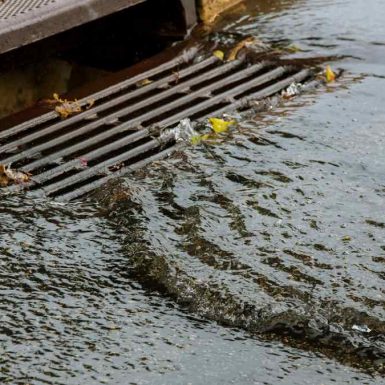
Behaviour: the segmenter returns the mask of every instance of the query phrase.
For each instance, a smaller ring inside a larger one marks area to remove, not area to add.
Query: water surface
[[[339,56],[331,65],[347,70],[343,78],[336,84],[297,98],[272,112],[245,119],[233,133],[211,147],[196,146],[99,192],[94,200],[64,205],[17,196],[3,196],[1,213],[0,316],[0,382],[14,384],[234,384],[383,384],[385,348],[384,271],[385,262],[384,177],[385,112],[384,108],[385,7],[379,0],[327,1],[291,1],[249,2],[221,22],[222,38],[252,34],[277,45],[297,45],[303,50],[292,57]]]

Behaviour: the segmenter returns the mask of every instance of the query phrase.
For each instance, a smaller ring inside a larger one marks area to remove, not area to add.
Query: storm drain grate
[[[0,18],[5,20],[11,17],[16,17],[22,14],[25,14],[41,8],[42,7],[46,7],[56,2],[56,0],[37,0],[11,1],[7,1],[3,0],[0,9]]]
[[[198,120],[245,106],[251,100],[260,100],[278,93],[295,82],[303,82],[312,76],[312,70],[289,66],[278,66],[268,61],[254,62],[246,56],[230,62],[223,62],[214,56],[195,62],[196,50],[193,49],[141,74],[107,88],[80,101],[84,106],[90,98],[95,101],[95,107],[63,120],[53,111],[0,132],[0,162],[31,174],[31,182],[26,185],[11,186],[11,190],[23,188],[38,190],[48,196],[69,200],[77,198],[93,190],[115,177],[140,168],[153,161],[166,156],[177,149],[179,145],[172,135],[159,137],[161,129],[175,126],[183,118]]]

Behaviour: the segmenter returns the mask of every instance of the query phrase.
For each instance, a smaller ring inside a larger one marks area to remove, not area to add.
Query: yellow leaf
[[[336,79],[336,75],[335,74],[332,70],[330,66],[329,65],[326,67],[325,74],[327,82],[332,82]]]
[[[190,141],[192,145],[196,145],[202,142],[202,141],[206,141],[206,140],[210,139],[210,134],[206,134],[202,135],[195,135],[190,138]]]
[[[192,145],[196,145],[200,143],[201,141],[201,136],[199,135],[195,135],[191,137],[190,140],[190,141]]]
[[[232,125],[234,125],[236,122],[234,120],[230,121],[226,121],[222,119],[216,118],[209,118],[212,128],[213,129],[215,133],[221,133],[227,131],[229,126]]]
[[[213,55],[219,59],[223,61],[224,59],[224,52],[220,50],[217,50],[213,52]]]

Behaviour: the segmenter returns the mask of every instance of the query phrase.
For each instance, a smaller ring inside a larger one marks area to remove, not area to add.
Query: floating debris
[[[213,52],[213,55],[219,59],[223,61],[224,59],[224,52],[220,50],[217,50]]]
[[[336,75],[331,68],[329,64],[326,68],[325,73],[326,80],[329,84],[329,82],[333,82],[336,78]]]
[[[235,120],[227,121],[222,119],[216,118],[209,118],[209,121],[214,132],[218,134],[224,132],[228,130],[229,126],[237,124]]]
[[[198,133],[193,127],[191,120],[188,118],[184,119],[182,119],[176,127],[168,130],[165,130],[159,137],[160,141],[167,140],[170,136],[174,137],[175,141],[178,142],[190,142],[192,137],[199,135]]]
[[[202,141],[206,141],[212,139],[214,140],[218,138],[217,134],[223,133],[227,131],[228,131],[229,127],[236,124],[236,120],[230,120],[230,121],[218,118],[217,118],[211,117],[213,118],[209,118],[210,125],[212,130],[212,132],[201,135],[196,135],[192,136],[190,140],[193,145],[195,145],[201,143]]]
[[[69,101],[66,99],[62,99],[57,95],[59,94],[54,93],[53,96],[55,101],[60,104],[55,107],[55,111],[59,114],[62,119],[66,118],[71,115],[78,113],[82,111],[81,105],[79,103],[76,99],[73,101]]]
[[[223,119],[211,117],[209,121],[212,132],[201,134],[195,130],[192,123],[190,119],[188,118],[181,120],[177,126],[171,129],[165,131],[160,135],[159,140],[161,141],[165,141],[169,140],[170,136],[173,137],[176,142],[187,142],[196,145],[204,141],[211,139],[215,139],[217,134],[219,134],[228,131],[229,127],[236,124],[235,120],[228,121]]]
[[[353,330],[365,333],[370,333],[371,331],[371,330],[368,326],[364,325],[353,325],[352,327],[352,331]]]
[[[0,185],[1,187],[5,187],[11,184],[20,184],[27,183],[30,179],[30,175],[26,173],[19,171],[11,169],[10,165],[6,166],[2,164],[0,164]]]
[[[196,145],[211,138],[211,135],[209,134],[204,134],[202,135],[196,135],[191,137],[190,141],[192,145]]]
[[[61,99],[57,93],[53,93],[53,99],[47,99],[43,102],[49,105],[55,105],[55,110],[59,116],[63,119],[67,118],[72,115],[82,112],[83,108],[80,103],[77,99],[73,100],[73,101],[65,99]],[[95,102],[94,100],[90,99],[84,108],[87,110],[93,106]]]
[[[292,82],[289,87],[281,92],[281,96],[284,98],[288,99],[300,94],[301,90],[301,88],[304,86],[300,83]]]

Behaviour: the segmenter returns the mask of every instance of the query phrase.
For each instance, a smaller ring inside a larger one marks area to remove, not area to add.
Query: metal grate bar
[[[152,140],[129,151],[106,160],[94,166],[84,170],[73,176],[72,176],[43,188],[43,189],[47,194],[51,194],[56,192],[67,187],[85,180],[89,178],[102,171],[106,173],[111,173],[107,168],[113,166],[128,160],[144,153],[155,148],[160,146],[170,140],[171,140],[172,136],[171,135],[167,138],[165,138],[163,142],[157,139],[152,139]]]
[[[261,100],[274,94],[287,87],[294,82],[301,82],[311,75],[311,70],[306,69],[300,71],[293,75],[260,91],[259,91],[241,99],[231,106],[234,108],[244,106],[245,106],[252,100]],[[144,165],[139,167],[134,167],[136,164],[124,167],[116,174],[111,174],[103,177],[89,184],[64,195],[60,198],[67,200],[75,199],[101,186],[113,178],[127,174],[149,163],[146,158]],[[157,160],[169,155],[173,152],[180,148],[181,144],[178,144],[164,151],[162,155],[156,158]],[[229,110],[228,106],[214,112],[214,114],[220,115],[219,114]],[[199,119],[202,120],[213,113],[211,113]]]
[[[82,112],[52,125],[44,131],[43,130],[34,135],[23,139],[26,140],[31,141],[36,138],[36,134],[40,137],[45,134],[50,134],[56,132],[73,124],[80,122],[105,111],[137,97],[144,95],[150,91],[157,89],[161,89],[176,80],[176,74],[173,74],[130,92],[122,95],[93,108]],[[178,72],[177,75],[179,80],[195,73],[219,61],[219,59],[214,56],[194,65],[186,68]],[[143,102],[135,104],[136,109],[141,108],[138,106],[147,106],[150,102],[150,98]],[[160,100],[159,94],[154,100],[155,101]],[[93,100],[92,96],[87,100]],[[163,97],[167,97],[164,92]],[[169,95],[173,94],[169,91]]]
[[[266,63],[259,63],[251,66],[228,77],[211,84],[210,85],[167,104],[163,105],[100,134],[69,148],[70,153],[74,152],[117,134],[125,131],[140,128],[142,123],[174,108],[180,108],[185,103],[191,102],[194,98],[203,97],[209,97],[209,93],[213,90],[221,88],[231,82],[237,81],[259,71],[266,66]],[[135,111],[137,103],[114,113],[105,118],[89,123],[73,132],[62,135],[54,139],[28,149],[3,160],[4,163],[12,163],[24,158],[30,157],[48,148],[83,135],[107,123],[112,119],[114,120],[126,115]],[[195,82],[192,81],[182,85],[174,87],[174,89],[181,89],[186,86],[201,82],[202,79],[207,79],[215,75],[224,73],[218,69],[214,69],[199,77],[199,81]],[[233,63],[225,68],[228,70],[234,67],[238,63]],[[156,96],[156,100],[162,100],[164,93]],[[273,71],[283,72],[282,67]],[[33,134],[34,139],[40,138],[37,134]],[[138,102],[141,109],[143,106],[142,102]],[[232,90],[239,90],[238,86]],[[9,148],[14,148],[16,144],[14,144]],[[168,96],[170,90],[166,90]],[[231,90],[226,94],[232,94]],[[69,153],[63,150],[64,154]],[[5,151],[1,147],[0,151]],[[22,143],[26,143],[23,139]]]
[[[211,106],[221,103],[226,103],[227,107],[226,108],[234,102],[234,98],[248,89],[262,85],[275,79],[281,76],[290,70],[290,67],[279,67],[261,76],[249,81],[247,84],[243,84],[215,97],[211,98],[208,103],[208,101],[204,101],[195,105],[187,110],[185,110],[159,122],[156,124],[160,127],[165,127],[169,125],[173,124],[177,122],[185,117],[190,117],[195,114],[206,109]]]
[[[135,136],[135,140],[145,137],[149,134],[149,130],[143,130],[121,139],[110,144],[99,148],[86,154],[82,155],[88,162],[123,146],[133,142],[132,137]],[[46,172],[35,178],[34,177],[34,182],[41,183],[61,174],[75,167],[79,164],[79,160],[73,160],[52,170]],[[251,81],[251,86],[262,84],[285,72],[285,68],[280,67]],[[171,124],[176,123],[180,120],[180,114],[183,116],[188,116],[190,112],[193,113],[197,110],[201,110],[200,105],[193,107],[178,114],[174,115],[170,118],[159,123],[159,125],[164,127]],[[99,163],[98,165],[88,169],[84,172],[79,173],[67,179],[77,181],[81,180],[81,175],[87,175],[95,173],[95,171],[99,169]],[[105,162],[101,163],[110,165],[116,162],[128,159],[123,159],[126,154],[122,154],[117,159],[113,158]],[[64,178],[62,181],[56,183],[54,186],[66,184],[68,180]],[[239,86],[231,90],[232,92],[243,91],[243,87]],[[45,191],[51,193],[56,190],[50,190],[50,185]],[[220,95],[213,99],[218,99],[224,96]],[[105,163],[107,162],[113,162],[111,163]]]
[[[100,147],[96,150],[86,154],[81,155],[88,160],[91,160],[98,156],[100,156],[124,145],[131,143],[144,137],[150,135],[150,130],[145,129],[122,139],[120,139],[108,145]],[[202,106],[207,108],[209,102],[205,101],[194,106],[156,124],[163,127],[176,123],[184,116],[188,116],[202,109]],[[253,86],[259,85],[274,78],[275,77],[284,73],[287,69],[280,67],[251,81],[248,85]],[[101,141],[100,138],[105,139],[112,130],[103,133],[69,148],[72,152],[82,145],[87,142],[97,143]],[[244,89],[242,85],[232,89],[223,95],[222,94],[214,98],[210,99],[210,103],[219,100],[232,94],[236,95],[238,91],[243,91]],[[50,175],[56,175],[68,169],[67,166],[69,163],[58,167],[53,170],[49,171],[43,174]],[[55,153],[48,157],[44,158],[47,164],[47,158],[52,158],[57,159],[61,154],[61,150],[59,153]],[[73,166],[79,163],[77,160],[70,162]],[[27,171],[31,171],[29,166],[23,167]],[[35,182],[41,182],[44,181],[37,178]]]
[[[160,159],[180,147],[172,133],[161,134],[165,128],[175,127],[183,118],[201,121],[208,116],[220,116],[223,112],[239,109],[251,108],[251,100],[259,100],[275,95],[294,82],[302,82],[313,74],[309,69],[300,69],[289,66],[273,66],[272,62],[265,61],[253,64],[253,59],[246,56],[231,62],[222,62],[213,57],[179,68],[180,57],[140,75],[117,84],[90,97],[105,95],[99,99],[100,103],[94,108],[64,120],[55,119],[41,124],[39,119],[33,119],[35,126],[31,121],[1,132],[10,141],[1,147],[4,164],[18,162],[14,167],[33,174],[30,182],[21,187],[25,189],[30,188],[61,199],[74,199],[87,193],[111,179],[141,167],[156,159]],[[139,79],[150,79],[149,73],[156,76],[153,82],[140,88],[132,88]],[[16,154],[4,154],[4,150],[10,150],[20,145],[25,146]],[[10,192],[20,189],[20,184],[9,187]],[[169,72],[178,69],[178,76]],[[87,166],[82,165],[83,157],[87,162]]]
[[[122,92],[139,82],[175,68],[182,64],[188,63],[193,58],[197,51],[197,48],[191,48],[175,58],[145,72],[102,90],[87,97],[79,100],[80,105],[83,106],[87,105],[90,99],[94,100],[96,103],[100,100],[113,96],[114,94]],[[58,119],[58,114],[53,111],[47,113],[0,132],[0,140],[23,132],[27,130]],[[92,109],[72,117],[65,121],[65,123],[77,121],[76,118],[81,117],[83,118],[90,115]],[[198,70],[202,68],[201,63],[198,63]],[[0,151],[5,151],[2,147]]]
[[[226,65],[209,71],[184,83],[182,83],[168,90],[166,90],[154,96],[124,108],[103,118],[98,119],[92,122],[87,124],[75,132],[71,132],[62,135],[55,139],[30,148],[27,150],[3,160],[4,163],[8,163],[15,162],[21,158],[31,156],[45,149],[82,135],[95,129],[129,114],[172,95],[189,87],[196,85],[205,80],[213,78],[223,74],[240,65],[240,62],[234,61]],[[4,152],[17,146],[29,143],[46,135],[51,134],[63,129],[66,125],[54,125],[26,136],[16,141],[8,143],[0,148],[0,152]],[[195,95],[203,94],[211,88],[207,87],[196,92]],[[140,124],[140,119],[134,119],[134,125]],[[253,71],[260,68],[254,67]],[[190,98],[195,94],[189,94]],[[131,99],[128,96],[125,101]],[[159,107],[156,111],[162,110]],[[151,117],[151,113],[147,114]],[[224,82],[222,81],[219,86]],[[248,74],[248,68],[246,74]]]
[[[275,94],[289,86],[294,82],[300,82],[311,76],[312,72],[310,69],[304,69],[291,76],[280,81],[264,89],[257,92],[251,94],[237,101],[230,106],[223,107],[210,113],[213,114],[221,114],[229,111],[229,109],[235,110],[241,108],[248,107],[250,101],[263,99]]]
[[[176,151],[182,148],[184,144],[182,143],[177,143],[171,147],[128,166],[123,167],[116,172],[112,174],[107,175],[99,179],[77,189],[73,191],[61,195],[59,199],[63,201],[69,201],[80,197],[90,192],[103,185],[109,181],[118,177],[123,176],[140,169],[153,162],[167,157]]]
[[[81,156],[85,159],[89,162],[100,157],[101,156],[125,146],[140,140],[150,135],[150,131],[148,129],[144,129],[125,137],[110,144],[92,151]],[[76,167],[79,165],[79,159],[72,159],[74,160],[65,163],[51,170],[44,172],[37,176],[32,179],[36,183],[42,183]]]
[[[90,152],[82,155],[88,162],[98,158],[99,157],[143,138],[150,135],[150,130],[146,129],[142,130],[104,146]],[[51,170],[45,172],[33,178],[34,183],[42,183],[71,169],[76,168],[79,164],[79,159],[75,159],[70,161]],[[179,119],[178,115],[171,117],[171,120],[164,121],[159,124],[162,126],[166,126],[177,122]],[[182,114],[186,115],[188,112],[183,110]],[[23,168],[28,171],[32,168],[28,167]],[[57,159],[58,153],[53,154]]]

